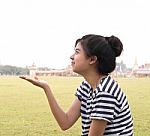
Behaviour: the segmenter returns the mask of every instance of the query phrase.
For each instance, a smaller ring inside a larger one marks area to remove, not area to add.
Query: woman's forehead
[[[82,49],[82,46],[80,42],[79,41],[75,47],[75,49]]]

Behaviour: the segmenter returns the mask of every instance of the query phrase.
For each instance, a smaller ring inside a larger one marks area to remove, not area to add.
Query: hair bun
[[[123,49],[123,45],[119,38],[116,37],[112,35],[113,36],[107,37],[104,38],[108,41],[108,42],[114,52],[116,57],[120,56],[121,53]]]

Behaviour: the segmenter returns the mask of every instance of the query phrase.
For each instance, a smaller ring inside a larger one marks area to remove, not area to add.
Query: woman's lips
[[[71,62],[71,65],[74,65],[75,63],[76,62]]]

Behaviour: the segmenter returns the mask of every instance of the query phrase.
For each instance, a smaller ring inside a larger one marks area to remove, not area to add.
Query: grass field
[[[79,136],[81,131],[81,124],[79,119],[74,126],[70,129],[64,132],[59,128],[50,111],[46,97],[42,89],[38,88],[27,82],[16,77],[7,77],[1,76],[0,79],[0,136]],[[138,78],[140,79],[135,78],[131,79],[125,78],[117,78],[116,80],[118,81],[126,94],[128,98],[131,108],[134,120],[134,130],[135,136],[150,136],[150,78]],[[74,94],[77,88],[82,80],[82,78],[78,77],[42,77],[48,81],[51,86],[59,104],[61,105],[64,110],[67,110],[74,98]]]

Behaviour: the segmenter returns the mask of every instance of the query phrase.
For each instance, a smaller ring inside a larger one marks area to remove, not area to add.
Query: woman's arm
[[[107,121],[103,120],[93,119],[90,127],[89,134],[88,136],[103,136],[107,123]]]
[[[58,104],[49,86],[47,82],[43,80],[40,80],[36,77],[34,78],[22,76],[19,78],[21,78],[30,82],[34,85],[39,87],[43,89],[47,97],[49,104],[51,110],[55,118],[59,125],[62,130],[65,130],[69,128],[76,122],[80,115],[80,105],[81,105],[79,100],[77,99],[75,99],[73,103],[70,108],[69,108],[67,112],[64,112]]]

